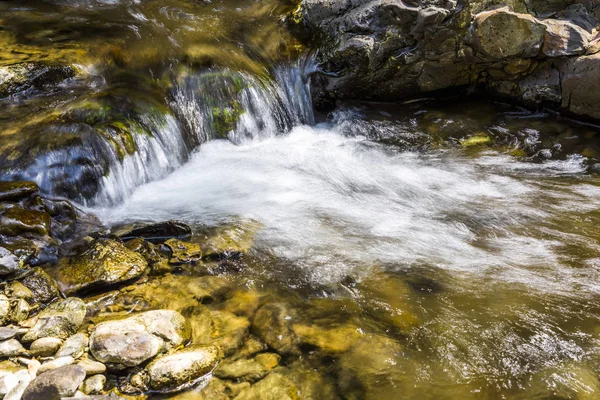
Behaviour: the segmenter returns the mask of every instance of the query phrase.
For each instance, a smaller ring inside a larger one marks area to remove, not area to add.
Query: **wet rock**
[[[33,299],[35,303],[47,304],[60,297],[60,291],[54,279],[49,276],[42,268],[38,267],[32,269],[32,273],[21,280],[20,282],[33,293]]]
[[[193,347],[156,359],[145,368],[150,378],[150,387],[155,390],[172,390],[180,388],[184,384],[191,383],[202,377],[214,369],[221,356],[219,349],[213,346],[208,346],[204,347]]]
[[[363,392],[361,398],[374,400],[386,397],[391,398],[401,396],[400,385],[395,380],[403,377],[403,367],[401,362],[404,358],[402,345],[392,339],[378,335],[366,335],[347,352],[342,354],[339,359],[338,383],[343,393],[355,393],[357,389]]]
[[[28,181],[11,181],[7,182],[3,181],[4,182],[0,182],[0,201],[7,201],[16,202],[31,196],[35,194],[39,193],[39,188],[36,183]]]
[[[0,246],[0,276],[9,275],[15,273],[21,269],[22,265],[18,257],[13,254],[9,250],[5,248]]]
[[[278,366],[281,356],[273,353],[264,353],[258,355],[253,359],[243,359],[232,361],[226,361],[220,364],[214,372],[214,375],[222,379],[239,380],[251,382],[254,382],[263,378],[276,367]]]
[[[126,242],[125,246],[130,250],[141,255],[146,259],[148,265],[152,267],[152,272],[156,274],[157,270],[163,269],[165,270],[160,272],[170,272],[172,268],[168,264],[167,260],[163,258],[159,251],[155,247],[153,244],[144,240],[139,238],[135,238]]]
[[[329,380],[325,371],[315,368],[316,367],[301,360],[297,360],[291,364],[288,368],[278,368],[277,372],[283,375],[292,381],[297,388],[301,398],[306,399],[329,399],[333,400],[341,398],[337,392],[335,381]]]
[[[252,322],[252,331],[264,342],[270,347],[274,349],[281,354],[290,353],[297,353],[296,338],[291,328],[293,320],[291,313],[284,304],[276,303],[270,303],[261,307],[256,313]]]
[[[204,257],[220,258],[238,254],[245,254],[252,248],[254,241],[254,237],[257,231],[262,226],[258,222],[250,220],[245,220],[239,222],[220,226],[213,229],[205,235],[205,239],[202,244]]]
[[[18,206],[14,206],[0,212],[0,234],[11,236],[15,236],[25,234],[31,234],[45,236],[50,234],[51,224],[51,220],[50,215],[43,211],[28,209]]]
[[[265,351],[268,347],[266,345],[254,337],[249,337],[244,343],[242,347],[229,359],[231,360],[235,360],[243,358],[249,358],[253,356],[258,353]]]
[[[58,350],[63,343],[64,342],[60,339],[52,337],[47,337],[38,339],[31,343],[29,350],[33,356],[42,357],[46,357],[54,355]]]
[[[14,339],[9,339],[4,341],[0,342],[0,359],[20,356],[21,355],[26,353],[26,351],[18,340]]]
[[[210,313],[212,324],[212,329],[210,332],[210,339],[204,338],[204,343],[209,343],[214,344],[220,348],[225,355],[229,355],[236,351],[242,344],[244,339],[247,335],[250,323],[246,318],[237,316],[231,313],[220,311],[215,311]],[[195,331],[199,341],[201,336],[198,331]]]
[[[293,330],[301,342],[306,343],[319,348],[326,353],[341,353],[346,351],[356,343],[362,335],[357,327],[353,326],[341,326],[328,329],[317,326],[294,324]]]
[[[78,364],[80,366],[85,370],[87,376],[89,376],[99,374],[103,374],[106,370],[106,366],[103,364],[97,361],[91,360],[86,358],[86,359],[81,360]]]
[[[179,264],[189,264],[197,262],[202,258],[202,253],[200,245],[193,243],[183,242],[179,240],[175,239],[170,239],[164,242],[171,249],[172,253],[170,260],[170,263],[178,265]]]
[[[90,351],[98,361],[108,364],[116,369],[135,366],[155,356],[160,352],[189,342],[191,335],[191,329],[189,323],[179,313],[169,310],[158,310],[146,312],[123,320],[108,321],[98,324],[90,336]]]
[[[41,312],[38,316],[35,325],[24,335],[22,340],[26,343],[30,343],[38,339],[45,337],[56,337],[61,339],[65,339],[76,332],[82,324],[86,313],[86,308],[85,304],[81,299],[75,298],[68,298],[52,304]]]
[[[65,340],[65,341],[60,348],[56,353],[56,357],[61,357],[70,356],[76,359],[82,356],[88,344],[89,339],[87,335],[83,333],[78,333]]]
[[[35,89],[40,89],[47,85],[53,85],[75,76],[76,71],[73,67],[69,66],[54,65],[36,62],[37,63],[22,63],[0,67],[0,98],[10,96],[26,90]]]
[[[71,365],[74,363],[73,357],[68,356],[66,357],[62,357],[51,360],[46,362],[42,364],[38,370],[38,373],[41,374],[45,372]]]
[[[186,224],[180,221],[168,221],[149,225],[134,229],[120,236],[122,240],[127,241],[137,238],[141,238],[152,243],[162,243],[169,239],[173,239],[186,240],[190,238],[192,234],[191,228]]]
[[[140,276],[146,271],[148,264],[142,256],[129,250],[123,244],[111,239],[98,239],[88,245],[86,249],[79,255],[62,260],[57,270],[57,279],[66,294],[70,294],[99,287],[104,287],[128,281]]]
[[[276,373],[271,373],[265,378],[245,390],[242,390],[240,394],[235,397],[235,400],[267,399],[290,400],[295,400],[300,398],[298,391],[298,389],[291,380],[280,374]]]
[[[9,300],[5,295],[1,294],[0,295],[0,324],[4,324],[4,322],[8,319],[10,310],[10,304]]]
[[[74,365],[70,365],[52,370],[41,374],[31,382],[23,394],[23,400],[35,400],[43,398],[48,399],[73,396],[85,378],[85,373],[81,367]]]
[[[96,394],[101,393],[103,389],[106,382],[106,377],[103,375],[95,375],[86,379],[81,386],[81,391],[87,395],[92,394]]]

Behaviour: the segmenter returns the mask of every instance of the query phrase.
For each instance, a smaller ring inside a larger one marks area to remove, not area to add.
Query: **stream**
[[[78,66],[86,73],[41,94],[33,88],[0,101],[0,150],[16,145],[14,154],[0,153],[2,177],[35,180],[45,192],[74,200],[117,232],[127,226],[178,219],[193,227],[195,242],[202,243],[208,231],[224,228],[234,232],[234,239],[247,243],[247,252],[232,262],[199,275],[225,276],[233,287],[250,290],[284,305],[290,320],[311,330],[297,354],[283,358],[280,364],[315,384],[311,399],[589,399],[600,397],[600,163],[600,128],[551,113],[531,111],[479,97],[416,100],[404,103],[347,102],[326,114],[313,112],[309,76],[319,71],[313,54],[282,28],[281,19],[296,6],[285,1],[59,0],[28,2],[27,6],[1,1],[4,45],[27,46]],[[170,291],[158,289],[155,296],[168,302]],[[195,388],[178,398],[201,398]]]

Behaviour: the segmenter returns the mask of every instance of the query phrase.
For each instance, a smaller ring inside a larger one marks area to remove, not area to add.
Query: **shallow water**
[[[201,228],[252,221],[259,226],[253,246],[254,262],[242,270],[240,286],[248,281],[294,308],[297,320],[328,328],[349,320],[363,331],[389,335],[402,344],[403,352],[391,357],[392,370],[382,372],[380,387],[373,389],[364,381],[356,387],[345,381],[344,375],[363,376],[356,360],[335,359],[331,366],[307,349],[308,364],[324,371],[344,398],[548,398],[592,398],[600,394],[597,377],[600,345],[598,294],[600,236],[598,202],[600,180],[586,157],[564,151],[547,160],[539,157],[549,139],[538,131],[535,145],[519,136],[516,126],[538,126],[558,124],[577,133],[594,128],[524,112],[516,122],[506,106],[487,104],[482,107],[514,136],[513,146],[463,148],[460,136],[423,135],[423,125],[409,123],[441,107],[426,103],[415,110],[400,105],[400,115],[369,115],[371,106],[341,110],[317,126],[297,126],[287,134],[246,140],[238,144],[219,139],[202,145],[189,162],[164,179],[139,187],[120,207],[94,210],[108,223],[155,221],[177,218]],[[531,156],[514,157],[515,148],[523,149],[532,144]],[[445,116],[447,123],[467,119],[454,112]],[[506,138],[495,135],[496,144]],[[488,118],[483,124],[499,123]]]
[[[120,225],[179,219],[195,227],[195,241],[204,244],[211,230],[229,227],[252,249],[246,255],[178,275],[150,278],[149,308],[182,306],[193,323],[201,318],[186,306],[200,304],[193,291],[216,275],[227,281],[227,300],[205,305],[210,309],[223,309],[239,290],[243,294],[240,308],[252,306],[252,297],[282,305],[291,324],[313,333],[293,356],[284,356],[281,365],[312,383],[301,399],[600,399],[600,175],[600,128],[544,113],[536,113],[483,99],[422,100],[400,104],[344,104],[329,115],[312,115],[308,76],[319,69],[281,22],[296,5],[288,1],[89,0],[39,0],[20,4],[1,0],[0,67],[21,61],[75,64],[83,74],[45,90],[30,89],[0,101],[0,176],[36,180],[45,192],[69,197],[88,207],[116,231]],[[197,387],[182,398],[201,398]],[[131,291],[142,290],[147,283],[140,282]]]

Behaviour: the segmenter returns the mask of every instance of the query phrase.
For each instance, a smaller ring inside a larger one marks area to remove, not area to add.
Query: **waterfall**
[[[305,62],[276,68],[273,78],[258,78],[245,73],[232,71],[226,69],[206,71],[188,75],[175,85],[169,104],[174,116],[167,115],[160,121],[149,119],[145,125],[152,127],[152,134],[134,134],[136,151],[120,160],[115,152],[110,154],[109,171],[101,178],[98,192],[88,205],[107,206],[122,202],[138,186],[163,177],[186,162],[191,152],[207,141],[218,139],[226,139],[238,144],[251,140],[274,136],[285,133],[298,125],[315,123],[308,84],[302,73],[310,63]]]

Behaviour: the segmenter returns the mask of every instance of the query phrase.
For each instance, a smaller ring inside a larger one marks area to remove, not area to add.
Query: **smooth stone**
[[[221,354],[218,348],[214,346],[188,348],[170,355],[161,357],[153,361],[146,367],[150,380],[150,387],[155,390],[177,390],[186,384],[193,382],[212,371],[221,357]]]
[[[54,397],[70,397],[74,395],[79,387],[85,379],[85,371],[80,367],[76,365],[68,365],[40,374],[37,378],[32,381],[23,394],[23,400],[29,400],[50,399]]]
[[[25,391],[29,386],[32,379],[29,374],[27,370],[22,370],[15,373],[18,379],[18,384],[14,387],[5,395],[3,400],[21,400],[23,395]],[[44,397],[40,397],[40,399],[43,398],[46,400]]]
[[[122,320],[117,320],[102,322],[96,326],[90,337],[90,351],[98,361],[112,365],[117,369],[124,367],[133,367],[153,357],[162,351],[182,345],[190,341],[191,337],[191,327],[184,317],[176,311],[168,310],[153,310]]]
[[[353,326],[341,326],[330,329],[326,329],[322,327],[296,324],[292,327],[300,341],[317,347],[327,353],[341,353],[346,351],[362,336],[357,327]]]
[[[58,266],[56,277],[64,293],[68,295],[87,290],[98,288],[104,288],[140,277],[148,269],[148,263],[141,255],[132,251],[116,240],[101,238],[89,244],[85,250],[76,256],[63,259]]]
[[[103,375],[95,375],[86,379],[81,386],[81,391],[87,395],[92,394],[96,394],[101,393],[103,389],[106,382],[106,377]]]
[[[0,276],[13,274],[15,272],[21,269],[21,264],[17,256],[16,256],[6,248],[0,246]]]
[[[78,333],[65,340],[65,341],[60,348],[56,354],[56,358],[57,357],[71,356],[76,359],[82,356],[85,350],[88,345],[89,340],[88,335],[82,333]]]
[[[6,358],[15,357],[26,353],[26,351],[18,340],[14,339],[11,339],[0,342],[0,358]]]
[[[60,339],[52,337],[47,337],[38,339],[31,343],[29,350],[32,355],[40,357],[46,357],[54,355],[58,350],[63,343],[64,342]]]
[[[106,369],[106,365],[100,362],[88,359],[84,359],[80,361],[79,361],[77,365],[81,366],[85,371],[88,376],[105,373]]]
[[[51,304],[38,315],[37,320],[33,327],[23,336],[23,342],[30,343],[42,337],[56,337],[62,339],[66,339],[77,331],[81,326],[85,317],[86,311],[85,303],[80,298],[68,298]]]
[[[192,234],[191,228],[186,224],[180,221],[167,221],[148,225],[134,229],[120,236],[121,240],[128,241],[137,238],[141,238],[152,243],[162,243],[169,239],[174,239],[185,240],[190,238]]]
[[[7,327],[0,327],[0,341],[2,341],[14,338],[19,332],[19,328]]]
[[[68,356],[66,357],[62,357],[43,363],[38,370],[38,374],[42,374],[45,372],[68,366],[73,364],[75,360],[74,361],[73,357]]]

